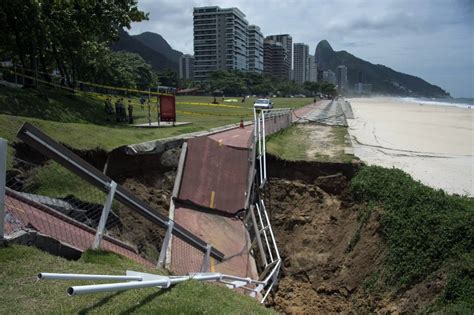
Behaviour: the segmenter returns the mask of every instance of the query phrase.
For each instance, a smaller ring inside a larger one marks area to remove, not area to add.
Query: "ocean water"
[[[405,97],[401,99],[408,102],[430,105],[449,106],[454,106],[458,107],[474,109],[474,98],[417,98]]]

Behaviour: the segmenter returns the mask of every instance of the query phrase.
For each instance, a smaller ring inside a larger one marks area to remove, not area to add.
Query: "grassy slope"
[[[267,152],[274,155],[286,160],[292,161],[303,160],[307,160],[307,156],[306,151],[310,148],[310,144],[307,139],[309,135],[305,134],[302,134],[302,129],[293,126],[268,137],[266,142],[267,148]]]
[[[376,278],[377,282],[369,285],[377,291],[381,288],[392,289],[408,288],[441,270],[445,270],[448,275],[447,285],[442,295],[432,310],[440,309],[444,311],[465,311],[474,308],[474,199],[465,197],[451,196],[440,190],[433,189],[414,180],[406,173],[398,169],[388,169],[376,166],[366,166],[361,169],[351,182],[351,189],[355,200],[378,205],[384,209],[382,221],[384,238],[387,242],[388,250],[384,270]]]
[[[296,125],[268,137],[266,144],[268,152],[282,159],[293,161],[300,161],[309,160],[306,152],[312,148],[310,137],[310,130],[308,130]],[[330,157],[326,155],[317,155],[310,159],[313,161],[332,162],[351,162],[355,157],[352,155],[348,155],[343,152],[334,157]],[[343,148],[345,145],[345,137],[347,134],[347,127],[334,126],[331,131],[334,137],[333,142],[334,144]]]
[[[177,105],[177,110],[182,111],[200,113],[205,115],[178,114],[177,121],[190,121],[191,125],[169,128],[151,129],[135,129],[126,124],[120,124],[106,121],[103,102],[104,96],[95,94],[86,94],[82,93],[74,95],[66,92],[47,89],[33,90],[13,89],[0,86],[0,136],[10,141],[14,140],[17,131],[25,121],[29,121],[40,128],[55,139],[79,149],[89,149],[99,147],[109,150],[121,145],[135,143],[183,134],[239,122],[241,117],[245,119],[251,118],[253,99],[247,99],[245,103],[226,103],[218,99],[221,104],[241,106],[244,108],[232,108],[188,105],[184,104]],[[282,99],[274,99],[276,107],[300,107],[312,101],[308,99]],[[134,115],[137,123],[148,123],[148,110],[139,106],[138,97],[131,100],[134,105]],[[212,102],[213,97],[187,96],[177,97],[177,102]],[[156,112],[152,111],[152,121],[156,121]],[[234,116],[216,116],[230,114]]]
[[[102,293],[82,296],[68,297],[66,293],[67,286],[74,285],[95,283],[91,281],[36,281],[37,272],[64,272],[83,273],[124,274],[126,269],[153,273],[158,270],[148,270],[125,258],[113,254],[101,252],[86,252],[79,261],[69,261],[59,257],[53,256],[31,247],[21,246],[13,246],[0,249],[0,314],[63,314],[76,313],[127,314],[131,313],[166,314],[200,313],[223,314],[256,314],[273,313],[259,304],[256,300],[224,288],[209,284],[191,281],[179,284],[167,290],[161,290],[154,288],[132,290],[114,293]]]

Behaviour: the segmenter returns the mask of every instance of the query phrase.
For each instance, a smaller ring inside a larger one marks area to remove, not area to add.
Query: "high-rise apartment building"
[[[287,51],[280,42],[275,42],[269,39],[265,39],[264,44],[264,72],[274,78],[274,79],[287,81],[290,76]]]
[[[261,32],[259,27],[255,25],[249,25],[248,30],[248,38],[249,36],[248,45],[248,71],[260,73],[263,72],[264,63],[263,58],[264,60],[264,38]]]
[[[339,91],[342,91],[347,89],[348,88],[347,73],[347,68],[345,65],[341,65],[337,67],[337,74],[336,72],[337,83]]]
[[[279,78],[285,80],[290,80],[290,73],[292,69],[293,61],[293,50],[292,52],[293,46],[292,37],[288,34],[280,34],[278,35],[270,35],[265,38],[265,42],[270,44],[275,45],[281,46],[284,50],[285,55],[286,55],[282,65],[273,65],[272,68],[282,68],[282,71],[286,72],[286,77]],[[269,72],[265,70],[265,65],[270,66],[269,62],[264,60],[264,72]],[[271,47],[268,44],[267,47]],[[264,54],[265,56],[265,51]]]
[[[245,14],[236,8],[221,8],[217,6],[195,7],[193,12],[194,26],[194,79],[200,81],[204,81],[208,80],[210,72],[217,70],[248,70],[248,23],[245,18]]]
[[[308,71],[309,73],[308,64],[309,49],[308,45],[301,43],[294,43],[294,79],[295,83],[302,84],[307,81]]]
[[[364,83],[359,82],[354,85],[354,91],[359,94],[370,94],[372,91],[372,84]]]
[[[336,84],[336,75],[333,71],[329,70],[325,71],[323,71],[323,73],[322,80],[333,84]]]
[[[179,78],[182,79],[188,80],[192,80],[194,76],[194,57],[191,55],[185,54],[180,57],[179,62]]]
[[[315,60],[315,56],[311,55],[309,55],[308,60],[308,72],[307,81],[313,82],[317,82],[318,80],[318,73],[317,64]]]

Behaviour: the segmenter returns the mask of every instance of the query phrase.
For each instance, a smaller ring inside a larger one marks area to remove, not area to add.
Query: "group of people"
[[[112,105],[112,101],[111,97],[107,97],[105,101],[105,110],[107,117],[107,121],[111,121],[110,117],[115,114],[116,121],[119,122],[127,122],[127,120],[129,124],[133,124],[133,107],[132,103],[130,99],[128,101],[128,108],[127,106],[128,114],[128,118],[127,116],[127,112],[125,106],[124,99],[122,98],[118,98],[115,103],[115,110]]]

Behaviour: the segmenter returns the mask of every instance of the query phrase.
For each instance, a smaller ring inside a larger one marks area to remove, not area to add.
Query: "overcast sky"
[[[345,50],[356,56],[376,64],[383,64],[399,71],[418,76],[433,84],[438,85],[456,97],[474,97],[474,0],[358,0],[301,0],[297,1],[285,0],[238,0],[234,1],[216,0],[139,0],[139,8],[149,13],[149,21],[133,24],[130,33],[137,34],[147,31],[158,33],[164,37],[172,47],[185,53],[193,54],[193,23],[192,11],[195,6],[217,5],[221,7],[237,7],[245,14],[249,23],[260,26],[264,35],[288,33],[293,37],[293,42],[303,42],[309,45],[312,55],[319,40],[327,39],[335,50]]]

